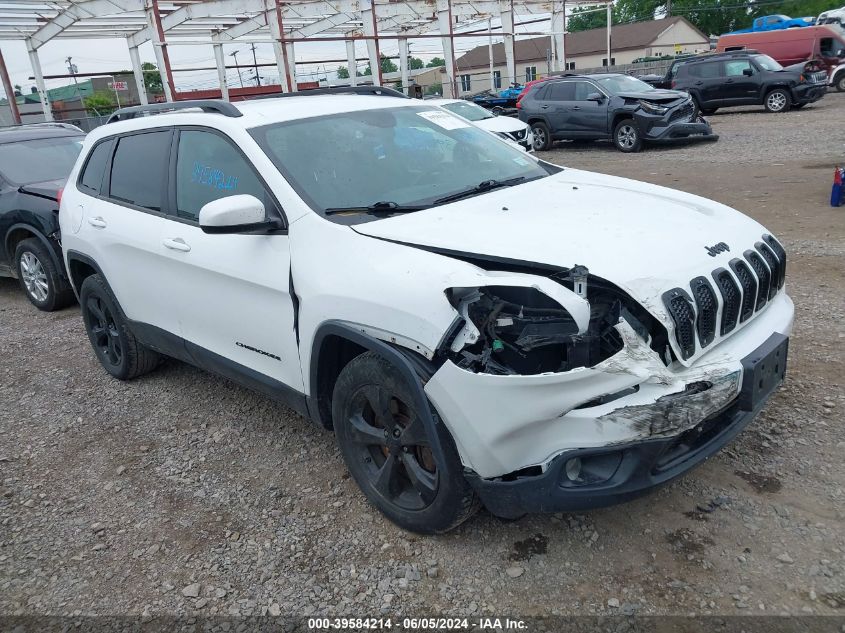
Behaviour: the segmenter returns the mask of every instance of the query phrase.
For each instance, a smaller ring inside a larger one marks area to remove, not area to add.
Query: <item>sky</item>
[[[39,49],[39,55],[44,75],[68,73],[66,59],[70,56],[79,73],[100,72],[104,73],[132,69],[125,40],[118,39],[84,40],[55,38]],[[323,42],[296,43],[297,79],[303,81],[328,76],[334,78],[334,71],[341,63],[318,65],[305,63],[310,60],[346,59],[346,51],[344,42]],[[13,86],[20,85],[25,93],[34,85],[33,73],[23,40],[7,40],[0,43]],[[173,68],[214,67],[214,59],[211,45],[181,45],[170,43],[168,49]],[[218,87],[216,70],[173,73],[178,90]],[[439,38],[410,40],[410,54],[427,61],[436,56],[443,57]],[[236,51],[239,66],[252,62],[252,52],[249,44],[235,43],[223,46],[227,65],[233,63],[232,53]],[[476,46],[488,44],[487,35],[477,38],[457,38],[455,43],[457,57]],[[272,44],[256,44],[256,56],[259,63],[275,63]],[[515,27],[517,33],[548,31],[550,22]],[[388,56],[399,54],[397,41],[384,40],[380,44],[381,52]],[[262,79],[273,83],[278,83],[278,74],[274,67],[259,68]],[[142,62],[155,62],[152,45],[148,42],[139,48]],[[240,85],[237,70],[231,68],[227,73],[227,83],[231,86]],[[356,57],[366,57],[366,46],[364,42],[356,42]],[[46,80],[48,88],[67,85],[68,79]],[[241,69],[242,77],[249,86],[252,71]],[[485,24],[481,21],[473,28],[484,28]],[[362,70],[367,62],[359,62]],[[500,42],[501,38],[494,37],[494,42]]]

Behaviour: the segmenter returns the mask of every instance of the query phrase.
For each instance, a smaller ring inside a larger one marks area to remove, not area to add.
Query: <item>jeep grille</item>
[[[784,284],[786,271],[786,254],[779,242],[768,233],[753,248],[743,252],[743,259],[735,258],[729,264],[730,269],[718,268],[711,272],[711,276],[718,290],[718,295],[709,280],[704,275],[691,279],[689,287],[690,293],[680,288],[673,289],[663,294],[663,301],[675,326],[675,335],[683,360],[691,357],[696,351],[696,337],[702,349],[713,343],[718,322],[720,338],[725,336],[765,307],[777,294]]]

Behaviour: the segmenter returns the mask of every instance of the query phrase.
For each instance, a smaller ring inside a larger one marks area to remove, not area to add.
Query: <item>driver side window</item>
[[[198,221],[200,209],[209,202],[232,195],[251,194],[263,202],[266,209],[272,205],[272,198],[266,191],[251,165],[229,141],[214,133],[198,130],[181,130],[180,135],[177,156],[175,187],[176,193],[176,210],[178,217],[193,221]]]
[[[753,72],[753,68],[748,60],[734,60],[725,62],[725,75],[728,77],[736,77],[743,76],[745,70],[749,69]]]
[[[591,94],[600,92],[595,86],[588,82],[583,81],[575,82],[575,90],[574,101],[587,101],[587,97]]]

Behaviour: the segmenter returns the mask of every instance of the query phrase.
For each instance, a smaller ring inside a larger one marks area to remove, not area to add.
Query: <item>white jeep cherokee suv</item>
[[[316,91],[234,104],[214,100],[123,109],[89,135],[62,197],[60,219],[65,259],[94,351],[105,369],[118,379],[131,379],[154,369],[162,354],[196,365],[276,397],[334,433],[352,475],[372,504],[403,528],[424,533],[448,531],[469,517],[480,502],[498,516],[587,508],[623,501],[678,476],[717,452],[749,423],[783,379],[794,305],[784,291],[785,251],[759,223],[721,204],[663,187],[546,164],[443,110],[375,88]]]

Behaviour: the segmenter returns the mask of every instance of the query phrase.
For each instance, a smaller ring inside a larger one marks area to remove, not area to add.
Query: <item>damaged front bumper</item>
[[[786,294],[781,292],[762,314],[699,359],[692,367],[667,366],[624,320],[616,327],[625,342],[623,350],[593,367],[526,376],[471,373],[447,361],[426,384],[425,391],[454,438],[469,479],[490,511],[503,516],[517,516],[526,512],[581,508],[610,504],[659,485],[699,464],[733,438],[759,411],[772,389],[750,392],[749,376],[760,369],[751,367],[749,360],[791,332],[794,305]]]

